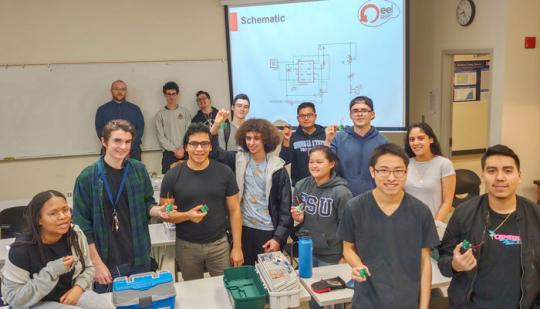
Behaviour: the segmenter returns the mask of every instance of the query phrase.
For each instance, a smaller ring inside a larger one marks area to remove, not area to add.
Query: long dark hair
[[[410,125],[407,130],[405,137],[404,147],[406,153],[410,158],[415,157],[415,155],[410,146],[409,141],[409,135],[412,129],[418,128],[424,132],[429,138],[433,139],[433,143],[430,144],[430,148],[431,152],[434,156],[442,156],[441,146],[432,128],[425,122],[415,123]]]
[[[340,164],[338,156],[334,153],[330,147],[322,145],[318,145],[309,150],[308,155],[310,157],[312,153],[317,152],[322,152],[325,156],[326,159],[330,162],[331,162],[335,163],[333,168],[332,168],[330,173],[335,172],[336,176],[341,176],[341,171]]]
[[[44,245],[41,238],[41,231],[39,223],[41,210],[46,202],[55,197],[59,197],[67,201],[66,197],[62,193],[55,190],[46,190],[35,195],[26,208],[24,212],[25,228],[22,234],[15,241],[11,246],[13,247],[32,244],[37,244],[42,264],[45,265],[47,261],[45,256]],[[83,270],[85,269],[85,260],[78,239],[77,233],[70,227],[67,233],[67,240],[68,248],[74,248],[77,256],[81,262]]]

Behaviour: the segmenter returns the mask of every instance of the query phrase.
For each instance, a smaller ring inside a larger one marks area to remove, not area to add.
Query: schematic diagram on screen
[[[272,103],[284,103],[293,104],[308,101],[319,103],[324,103],[325,99],[331,95],[342,96],[345,94],[352,96],[358,95],[362,89],[362,85],[358,81],[355,70],[357,64],[357,44],[354,42],[343,42],[341,43],[335,43],[319,44],[316,48],[316,53],[309,55],[295,55],[287,59],[272,58],[268,60],[269,69],[275,72],[275,76],[279,79],[282,91],[273,98]],[[328,89],[335,89],[341,93],[331,94]]]

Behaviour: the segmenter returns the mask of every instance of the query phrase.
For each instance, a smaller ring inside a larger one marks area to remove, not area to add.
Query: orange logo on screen
[[[229,13],[229,30],[230,32],[234,32],[238,31],[238,19],[236,11],[235,13]]]
[[[360,8],[358,12],[358,17],[361,24],[365,26],[372,27],[377,27],[382,25],[390,20],[390,19],[398,17],[400,14],[400,10],[399,6],[392,2],[387,0],[369,0],[363,4]]]

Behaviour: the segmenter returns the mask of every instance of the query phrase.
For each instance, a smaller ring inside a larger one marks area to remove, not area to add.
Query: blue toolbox
[[[163,309],[175,308],[176,293],[172,274],[168,271],[159,271],[157,272],[150,272],[137,274],[127,277],[122,277],[116,278],[113,282],[113,294],[112,292],[113,303],[116,308],[127,309],[138,309],[140,308]]]

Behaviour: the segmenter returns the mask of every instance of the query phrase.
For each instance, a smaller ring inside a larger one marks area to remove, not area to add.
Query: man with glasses
[[[369,160],[375,148],[380,145],[388,142],[386,138],[380,134],[378,130],[370,125],[375,116],[372,100],[366,96],[358,96],[351,100],[349,107],[350,113],[350,117],[353,123],[352,127],[347,126],[342,131],[338,132],[338,125],[331,125],[326,128],[326,136],[325,145],[330,146],[336,153],[340,161],[340,165],[344,178],[348,181],[348,186],[354,196],[370,190],[374,188],[374,184],[369,171]]]
[[[137,160],[141,161],[141,150],[140,148],[142,137],[144,133],[144,118],[140,109],[138,106],[126,100],[127,90],[127,84],[121,80],[116,80],[111,85],[111,90],[112,100],[100,106],[97,110],[95,117],[95,127],[98,138],[101,140],[101,134],[105,125],[110,121],[116,119],[124,119],[130,122],[134,126],[136,133],[132,142],[131,148],[130,157]]]
[[[171,165],[184,157],[183,139],[186,131],[191,122],[192,117],[190,112],[184,107],[178,105],[179,87],[175,82],[169,80],[163,87],[163,93],[166,100],[166,104],[164,108],[157,112],[155,117],[156,133],[160,145],[163,150],[162,167],[162,173],[165,174],[169,169]]]
[[[343,241],[343,255],[352,268],[352,279],[356,281],[352,303],[352,308],[428,308],[431,288],[431,249],[439,244],[439,240],[431,213],[427,206],[417,199],[404,192],[409,158],[399,146],[392,144],[382,144],[375,149],[369,163],[369,171],[376,185],[374,189],[351,199],[346,206],[337,234]]]
[[[196,114],[192,119],[191,123],[201,123],[205,124],[209,128],[211,128],[214,122],[214,120],[219,110],[212,106],[212,103],[210,95],[208,92],[201,90],[196,93],[196,102],[199,108],[199,110]]]
[[[168,220],[176,225],[176,260],[179,265],[184,280],[202,279],[206,268],[212,277],[222,275],[225,269],[231,265],[238,266],[243,265],[243,257],[241,240],[242,226],[242,220],[238,196],[239,189],[234,175],[231,169],[223,164],[209,159],[209,153],[212,149],[209,128],[201,123],[190,125],[184,137],[184,144],[185,150],[188,154],[188,161],[173,168],[166,173],[162,183],[160,205],[174,203],[178,209],[169,213]],[[226,236],[227,218],[229,218],[232,235],[232,251]]]
[[[482,179],[487,193],[464,202],[457,207],[448,224],[440,249],[439,267],[442,274],[453,278],[448,291],[450,308],[538,308],[540,301],[540,206],[516,194],[521,179],[520,160],[516,153],[508,147],[503,145],[489,147],[481,159]]]
[[[297,117],[299,125],[297,130],[293,133],[288,126],[283,129],[283,138],[282,147],[279,155],[287,164],[291,162],[291,176],[293,187],[298,180],[309,176],[308,164],[309,160],[308,152],[314,147],[320,145],[324,145],[325,139],[325,130],[322,126],[315,124],[317,117],[316,110],[314,104],[310,102],[305,102],[298,105],[297,110]]]

